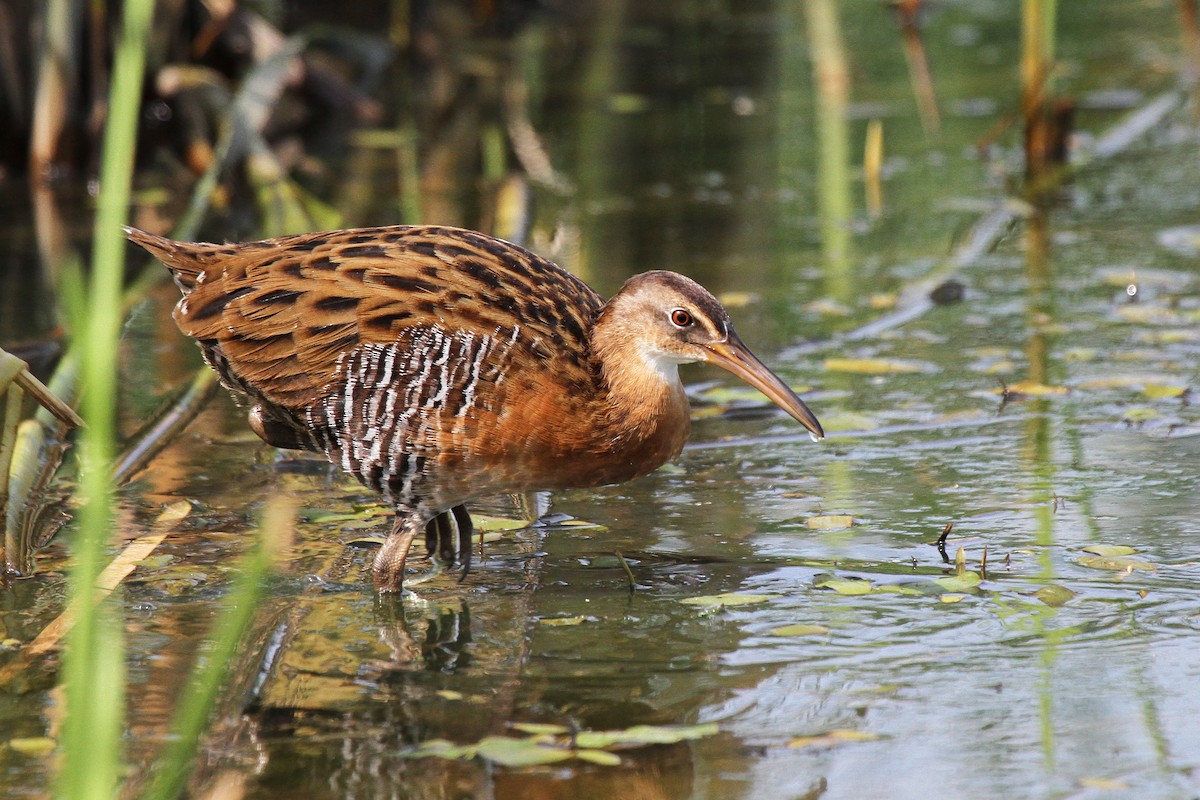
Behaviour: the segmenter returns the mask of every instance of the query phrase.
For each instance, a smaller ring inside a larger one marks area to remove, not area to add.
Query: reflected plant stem
[[[626,0],[606,0],[597,4],[580,91],[577,152],[575,170],[579,190],[578,205],[583,207],[607,194],[611,181],[613,160],[612,144],[616,139],[613,133],[616,116],[609,111],[609,102],[617,84],[617,65],[622,63],[618,53],[626,16]],[[590,254],[586,248],[580,253],[572,271],[586,282],[594,282]],[[584,229],[581,237],[583,242],[594,242],[603,240]],[[582,225],[591,225],[600,218],[589,214],[582,217]],[[613,230],[604,236],[611,241]]]
[[[851,214],[849,127],[846,120],[849,89],[849,72],[834,0],[808,0],[804,3],[812,62],[816,103],[818,158],[818,209],[828,295],[846,303],[853,298],[854,286],[850,272]]]
[[[1047,327],[1054,320],[1052,262],[1049,241],[1049,222],[1047,212],[1039,207],[1028,220],[1026,241],[1028,301],[1027,324],[1029,335],[1026,351],[1029,381],[1041,384],[1049,383]],[[1022,453],[1031,479],[1029,503],[1034,511],[1035,540],[1038,547],[1039,577],[1045,586],[1056,578],[1052,552],[1055,541],[1053,507],[1055,468],[1051,443],[1051,416],[1045,400],[1032,401],[1040,406],[1027,422]],[[1045,625],[1054,615],[1037,615],[1035,623],[1044,643],[1040,659],[1042,674],[1038,685],[1043,754],[1048,772],[1053,771],[1055,748],[1053,716],[1053,681],[1059,641],[1065,633]]]
[[[927,135],[936,138],[940,133],[940,117],[935,90],[918,22],[919,3],[901,3],[898,9],[900,12],[905,56],[908,68],[910,80],[923,129]]]

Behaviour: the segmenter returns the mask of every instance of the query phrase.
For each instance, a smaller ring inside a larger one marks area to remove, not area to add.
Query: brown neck
[[[616,315],[603,312],[594,327],[591,335],[592,355],[598,364],[606,397],[598,427],[609,447],[624,454],[622,475],[633,477],[648,473],[678,454],[687,438],[690,428],[689,406],[674,363],[647,355],[638,341]]]

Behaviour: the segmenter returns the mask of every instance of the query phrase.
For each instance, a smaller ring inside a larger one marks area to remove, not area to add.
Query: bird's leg
[[[451,508],[458,531],[458,550],[462,565],[462,569],[460,577],[460,582],[465,579],[470,570],[472,558],[471,545],[471,536],[473,529],[473,523],[469,513],[462,503]]]
[[[376,556],[373,567],[375,588],[379,593],[398,593],[402,591],[406,558],[416,535],[425,525],[422,519],[406,510],[398,509],[393,524],[392,531]]]
[[[453,537],[454,531],[449,512],[440,512],[434,521],[437,527],[437,553],[440,560],[447,565],[453,564],[456,557],[456,545]]]

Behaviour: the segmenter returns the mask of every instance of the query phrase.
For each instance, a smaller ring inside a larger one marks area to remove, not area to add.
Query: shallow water
[[[1190,402],[1200,360],[1200,281],[1195,229],[1200,191],[1194,99],[1181,92],[1178,108],[1124,152],[1081,169],[1043,210],[1017,209],[1001,236],[954,274],[966,297],[864,338],[846,334],[889,313],[888,298],[942,265],[1020,181],[1019,131],[1002,132],[985,160],[974,147],[1015,102],[1019,20],[1011,3],[965,2],[929,9],[924,32],[943,118],[940,137],[921,132],[897,29],[879,3],[839,3],[854,78],[849,119],[852,221],[848,256],[831,253],[819,220],[813,88],[803,21],[791,7],[629,5],[609,24],[585,11],[537,18],[529,34],[541,71],[535,121],[574,194],[535,193],[533,244],[609,292],[630,274],[655,267],[686,271],[726,298],[743,339],[803,393],[830,433],[820,444],[713,370],[688,370],[696,411],[692,443],[677,463],[629,485],[555,494],[550,521],[497,540],[465,583],[448,574],[419,586],[400,607],[373,598],[367,577],[371,551],[353,542],[383,527],[382,516],[357,527],[309,514],[238,659],[195,782],[234,781],[251,797],[594,797],[751,798],[1096,797],[1179,798],[1200,796],[1200,558],[1200,414]],[[122,494],[122,533],[144,530],[165,501],[189,498],[195,511],[122,587],[130,662],[129,761],[141,770],[161,745],[173,701],[263,504],[276,491],[296,496],[301,507],[347,514],[371,505],[369,494],[320,465],[284,458],[257,443],[223,395]],[[1174,4],[1062,4],[1060,89],[1079,98],[1080,151],[1127,111],[1174,87],[1181,55]],[[437,737],[469,743],[518,721],[564,723],[584,729],[717,722],[720,733],[688,743],[625,751],[619,768],[568,762],[528,770],[401,756],[411,745]],[[129,387],[123,412],[130,431],[199,361],[168,319],[173,290],[164,288],[136,310],[126,334]],[[4,590],[0,639],[27,641],[60,609],[62,544],[39,557],[39,574]],[[5,739],[53,736],[52,672],[40,665],[0,698]],[[869,119],[883,120],[886,179],[878,218],[863,211],[860,152]],[[49,760],[0,747],[1,796],[44,796]],[[680,601],[724,593],[765,595],[757,603],[713,609]],[[878,374],[842,370],[833,358],[889,359]],[[1090,545],[1130,545],[1124,563],[1093,562]],[[852,514],[851,528],[814,530],[813,517]],[[394,207],[380,201],[361,222],[396,221]],[[950,522],[946,564],[935,542]],[[574,246],[549,247],[555,225]]]

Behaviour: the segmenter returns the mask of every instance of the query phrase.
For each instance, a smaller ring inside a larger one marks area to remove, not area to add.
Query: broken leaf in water
[[[1018,395],[1028,397],[1042,397],[1065,396],[1069,391],[1066,387],[1042,384],[1034,381],[1018,381],[996,390],[998,394]]]
[[[570,733],[570,729],[566,726],[557,724],[545,723],[523,722],[510,723],[509,727],[515,730],[532,735],[538,736],[545,735],[565,735]]]
[[[956,603],[962,601],[967,596],[962,594],[953,594],[948,593],[940,595],[939,599],[941,603]]]
[[[727,309],[745,307],[758,300],[758,296],[752,293],[743,291],[727,291],[721,293],[718,298],[723,306]]]
[[[1115,545],[1097,544],[1083,547],[1082,551],[1096,555],[1108,557],[1130,555],[1136,552],[1136,549],[1127,545]]]
[[[851,527],[854,523],[854,517],[851,515],[820,515],[811,517],[806,520],[806,526],[811,529],[820,530],[837,530]]]
[[[1034,596],[1040,601],[1046,605],[1052,607],[1059,607],[1063,605],[1074,597],[1075,593],[1065,587],[1058,585],[1048,585],[1038,589],[1034,592]]]
[[[846,729],[837,729],[821,735],[797,737],[788,742],[788,748],[822,747],[831,747],[850,742],[875,741],[879,738],[878,734]]]
[[[715,722],[695,725],[667,725],[661,726],[639,725],[623,730],[599,731],[584,731],[577,734],[575,738],[576,745],[581,748],[628,747],[636,746],[670,744],[711,736],[719,732],[719,727]]]
[[[830,633],[829,629],[821,625],[797,623],[774,628],[769,633],[774,636],[789,637],[824,635]]]
[[[371,506],[350,512],[337,512],[319,508],[303,508],[296,513],[300,518],[312,523],[321,524],[329,524],[341,522],[368,522],[374,524],[378,522],[380,518],[391,516],[393,511],[382,506]]]
[[[1143,393],[1150,399],[1173,399],[1181,397],[1189,390],[1187,386],[1160,384],[1146,384],[1143,388]]]
[[[870,581],[859,579],[829,579],[816,584],[816,588],[823,588],[832,590],[842,595],[862,595],[870,593],[872,589]]]
[[[859,413],[846,412],[841,414],[823,415],[822,420],[822,426],[826,432],[857,431],[871,431],[877,429],[880,425],[878,420]]]
[[[717,608],[755,604],[767,602],[773,599],[772,595],[741,593],[732,592],[713,595],[684,598],[680,601],[684,604],[707,608]]]
[[[874,588],[875,592],[902,594],[900,595],[909,595],[916,596],[924,593],[913,587],[900,584],[884,584]]]
[[[574,756],[580,760],[596,764],[602,766],[619,766],[621,763],[620,755],[602,750],[590,749],[579,749],[574,752]]]
[[[580,616],[549,618],[543,618],[538,620],[539,624],[549,626],[573,626],[582,624],[586,622],[594,620],[594,618],[580,615]]]
[[[514,519],[487,515],[471,514],[476,531],[494,532],[518,530],[528,527],[530,523],[524,520]]]
[[[19,737],[8,740],[8,745],[13,751],[26,755],[46,755],[54,751],[56,747],[56,740],[46,737]]]
[[[1079,781],[1080,786],[1087,789],[1094,789],[1107,792],[1122,792],[1131,788],[1127,782],[1119,779],[1112,779],[1089,777],[1081,777]]]
[[[517,767],[549,764],[571,759],[574,754],[569,748],[545,741],[538,737],[527,738],[523,739],[503,736],[487,736],[479,742],[476,749],[478,756],[504,766]]]
[[[946,590],[950,592],[961,592],[970,590],[976,588],[981,582],[981,578],[977,573],[971,572],[964,572],[957,575],[945,576],[934,579],[934,583]]]
[[[1134,570],[1151,571],[1156,571],[1156,567],[1149,563],[1124,556],[1111,556],[1089,555],[1079,557],[1079,563],[1084,566],[1095,569],[1118,571],[1130,571]]]
[[[824,362],[825,369],[832,371],[875,375],[901,373],[913,373],[934,370],[917,362],[896,359],[874,358],[827,358]]]
[[[1151,421],[1160,418],[1161,415],[1156,409],[1148,407],[1132,407],[1126,409],[1122,415],[1122,420],[1128,423],[1141,423]]]
[[[555,523],[556,527],[581,529],[579,528],[607,530],[606,526],[598,523],[576,518],[570,518]],[[663,469],[668,466],[678,466],[676,465],[664,465]],[[679,469],[682,473],[682,468]]]

